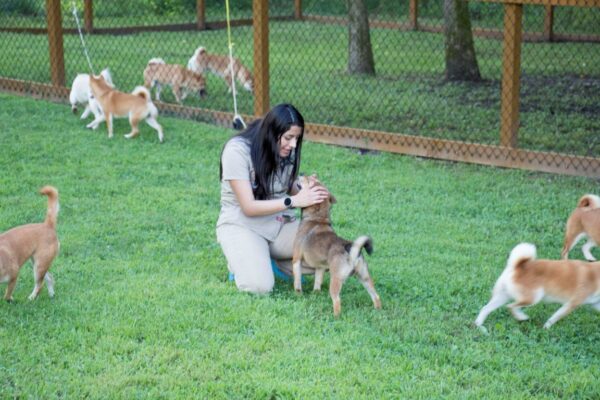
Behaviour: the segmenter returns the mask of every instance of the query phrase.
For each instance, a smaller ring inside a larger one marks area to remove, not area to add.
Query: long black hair
[[[271,109],[263,118],[254,121],[242,132],[234,137],[242,137],[249,143],[251,158],[255,173],[255,181],[251,182],[255,199],[260,200],[267,200],[273,192],[273,179],[282,161],[287,161],[294,165],[288,185],[288,191],[297,177],[300,162],[302,142],[304,130],[304,119],[298,110],[290,104],[279,104]],[[292,126],[300,127],[301,133],[297,140],[295,151],[291,153],[288,160],[281,160],[279,153],[279,141],[284,133],[290,130]],[[220,180],[222,180],[223,169],[222,164],[222,154],[221,152],[220,173]]]

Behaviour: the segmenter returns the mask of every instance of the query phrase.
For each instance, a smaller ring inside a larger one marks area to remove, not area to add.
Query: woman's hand
[[[313,183],[301,188],[297,194],[292,197],[292,205],[295,207],[304,208],[315,204],[319,204],[329,197],[329,193],[325,187],[321,185],[317,185]]]

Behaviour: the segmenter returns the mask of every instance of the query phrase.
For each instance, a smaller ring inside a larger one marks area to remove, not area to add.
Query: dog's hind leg
[[[55,292],[54,289],[54,279],[50,272],[46,272],[45,277],[44,275],[44,280],[46,284],[48,291],[49,295],[51,298],[54,297]]]
[[[164,139],[164,135],[163,132],[162,127],[153,116],[150,116],[146,118],[146,123],[156,130],[158,134],[159,142],[162,143]]]
[[[381,309],[381,301],[379,296],[375,289],[373,281],[368,271],[367,265],[365,261],[359,258],[358,263],[359,264],[355,270],[358,278],[364,287],[368,292],[372,300],[375,309]]]
[[[336,272],[332,269],[329,271],[331,272],[329,292],[333,303],[333,311],[334,317],[338,317],[341,312],[341,301],[340,294],[343,282]]]
[[[34,281],[35,283],[34,288],[28,299],[32,300],[36,299],[40,292],[42,288],[44,283],[45,277],[50,266],[52,261],[52,257],[38,257],[33,260],[33,267]],[[53,287],[52,292],[53,294]]]
[[[596,261],[596,258],[591,254],[591,250],[592,248],[597,246],[597,245],[593,239],[589,238],[588,239],[587,243],[582,246],[582,251],[586,260],[591,261]]]
[[[129,120],[131,127],[132,131],[128,134],[125,134],[124,137],[128,139],[136,137],[139,133],[139,129],[138,126],[140,119],[132,114],[130,114]]]
[[[561,307],[548,319],[544,325],[544,329],[548,329],[554,324],[574,310],[578,304],[570,301],[566,303]]]

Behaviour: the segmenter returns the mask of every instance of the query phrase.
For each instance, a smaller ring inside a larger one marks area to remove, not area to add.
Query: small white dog
[[[77,104],[85,105],[85,109],[81,116],[81,120],[87,118],[91,112],[95,117],[97,119],[102,116],[102,110],[98,103],[91,94],[89,74],[78,74],[73,81],[69,97],[73,113],[77,113]],[[112,78],[109,69],[107,68],[100,73],[109,85],[113,86]],[[88,124],[87,128],[92,128],[91,124]]]

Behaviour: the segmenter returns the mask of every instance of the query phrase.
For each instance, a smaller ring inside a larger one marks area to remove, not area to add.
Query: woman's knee
[[[273,291],[274,283],[274,277],[258,280],[254,279],[250,280],[238,280],[236,276],[236,285],[240,291],[256,294],[268,294]]]

